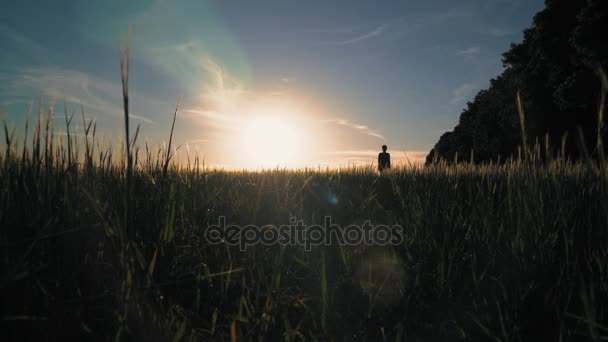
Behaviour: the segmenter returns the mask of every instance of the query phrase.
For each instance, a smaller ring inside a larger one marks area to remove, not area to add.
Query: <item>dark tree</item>
[[[575,158],[582,154],[578,136],[578,126],[582,129],[585,144],[591,152],[596,145],[597,107],[601,84],[597,70],[608,67],[608,48],[601,35],[608,30],[608,0],[546,0],[544,9],[535,15],[532,26],[524,31],[524,41],[512,45],[509,51],[503,54],[503,62],[505,69],[501,75],[492,80],[489,88],[479,92],[462,113],[458,124],[453,131],[442,136],[427,158],[427,164],[438,157],[452,162],[457,151],[459,160],[469,160],[473,150],[475,162],[483,162],[516,155],[521,142],[521,133],[516,103],[516,94],[519,89],[524,106],[527,141],[532,142],[549,140],[553,153],[559,148],[562,137],[566,137],[566,153]]]

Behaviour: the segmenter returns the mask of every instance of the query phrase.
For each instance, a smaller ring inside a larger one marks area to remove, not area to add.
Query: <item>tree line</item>
[[[522,157],[523,133],[529,149],[537,145],[546,159],[559,153],[575,158],[598,154],[597,144],[607,138],[601,126],[605,120],[598,116],[602,89],[602,75],[608,64],[608,46],[603,38],[608,29],[608,0],[546,0],[544,9],[535,15],[531,27],[525,29],[523,41],[517,44],[513,43],[502,59],[504,70],[500,75],[491,80],[488,88],[480,91],[461,113],[458,123],[452,131],[444,133],[426,158],[427,165],[435,160],[484,162],[505,160],[511,157]],[[523,112],[518,111],[517,94],[519,94]]]

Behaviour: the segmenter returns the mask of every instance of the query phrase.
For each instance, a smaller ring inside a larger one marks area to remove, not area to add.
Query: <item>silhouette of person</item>
[[[378,172],[382,172],[387,169],[390,169],[391,166],[390,161],[390,153],[387,153],[387,146],[383,144],[382,149],[383,152],[379,153],[378,158]]]

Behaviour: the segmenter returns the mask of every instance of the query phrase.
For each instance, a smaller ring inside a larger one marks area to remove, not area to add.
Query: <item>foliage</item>
[[[472,150],[474,162],[495,161],[517,155],[521,140],[515,102],[516,92],[520,90],[525,110],[528,142],[549,140],[549,152],[555,155],[562,139],[566,139],[565,153],[573,157],[583,157],[585,147],[592,149],[596,146],[597,114],[597,100],[602,87],[596,71],[608,68],[608,51],[602,35],[608,28],[608,2],[601,0],[575,1],[566,0],[547,0],[545,8],[534,17],[533,25],[524,31],[524,38],[521,43],[515,44],[503,55],[504,73],[491,81],[489,89],[480,91],[461,114],[459,123],[449,135],[442,136],[427,158],[427,164],[438,158],[453,161],[456,151],[460,160],[470,161]],[[602,131],[602,139],[606,140],[606,134]],[[578,127],[582,129],[582,134],[578,134]]]

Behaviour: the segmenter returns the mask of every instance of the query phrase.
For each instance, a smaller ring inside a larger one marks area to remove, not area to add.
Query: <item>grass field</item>
[[[515,161],[499,165],[436,165],[398,169],[380,178],[371,167],[336,170],[278,170],[233,172],[201,168],[198,160],[165,169],[165,153],[138,152],[132,144],[132,158],[113,156],[110,148],[101,148],[89,129],[80,136],[63,137],[61,147],[43,118],[37,122],[31,142],[19,146],[6,128],[6,146],[0,160],[1,307],[3,340],[79,338],[85,340],[343,340],[390,341],[413,340],[570,340],[578,338],[601,340],[608,336],[608,177],[603,166],[556,160],[548,164]],[[397,246],[320,244],[307,251],[300,245],[254,245],[242,251],[236,246],[207,243],[204,230],[221,216],[233,224],[288,224],[292,216],[309,224],[322,223],[325,215],[344,227],[369,220],[374,224],[399,224],[403,229],[403,242]]]
[[[167,147],[152,151],[146,143],[142,151],[137,145],[138,128],[132,136],[129,132],[127,49],[122,71],[127,144],[115,149],[96,138],[96,123],[82,115],[82,131],[74,133],[72,118],[65,114],[66,133],[55,137],[52,112],[40,113],[28,139],[29,120],[19,141],[4,121],[5,147],[0,155],[0,224],[2,340],[212,340],[433,341],[458,340],[529,341],[607,340],[608,336],[608,174],[604,161],[570,162],[563,153],[542,161],[538,144],[528,152],[525,138],[522,157],[499,164],[449,164],[442,160],[427,166],[402,167],[380,176],[371,168],[235,171],[214,170],[203,167],[196,156],[177,163],[171,156],[172,126]],[[327,216],[344,230],[350,225],[399,225],[402,237],[398,244],[315,244],[260,243],[243,248],[226,242],[210,243],[208,231],[223,218],[228,225],[288,225],[294,221],[323,225]],[[518,96],[519,113],[523,132],[525,116]],[[599,108],[598,121],[603,123],[603,107]],[[598,128],[598,151],[603,151]]]

